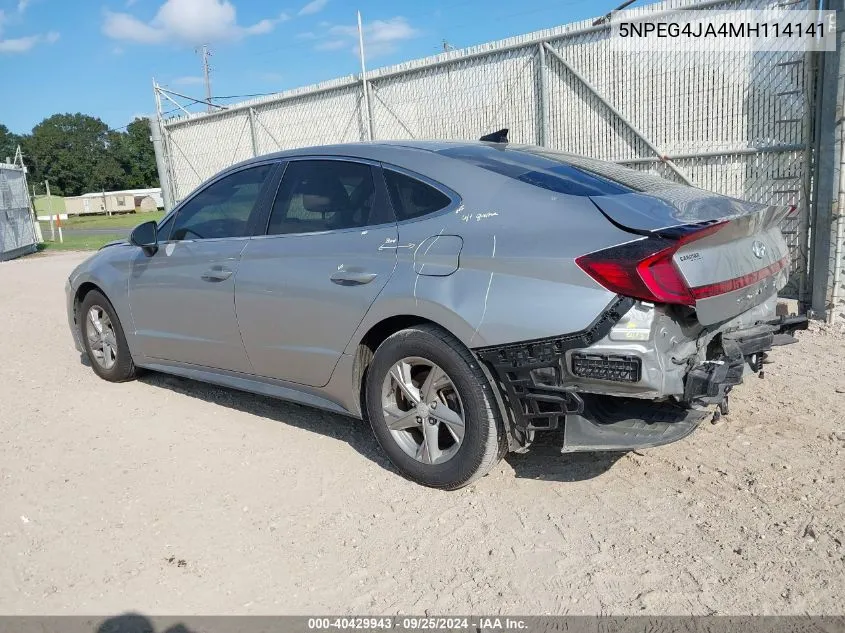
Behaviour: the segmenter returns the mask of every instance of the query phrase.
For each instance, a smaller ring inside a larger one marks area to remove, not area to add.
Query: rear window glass
[[[531,146],[523,146],[513,151],[519,153],[541,157],[554,161],[564,163],[614,182],[636,191],[643,192],[650,192],[670,188],[678,187],[679,183],[661,176],[653,172],[634,169],[615,163],[557,151],[546,148]]]
[[[430,214],[445,208],[452,202],[450,198],[435,188],[416,179],[385,168],[383,172],[387,187],[398,221],[408,220]]]
[[[615,164],[552,151],[541,147],[519,146],[468,145],[448,148],[438,152],[443,155],[458,159],[511,178],[558,193],[575,196],[598,196],[617,195],[663,188],[676,185],[655,175],[619,166]]]

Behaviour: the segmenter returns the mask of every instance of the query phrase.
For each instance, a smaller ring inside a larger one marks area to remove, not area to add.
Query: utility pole
[[[212,96],[211,87],[210,75],[209,58],[212,54],[207,44],[203,44],[201,54],[202,58],[203,72],[206,96],[206,101],[208,102],[207,111],[212,112],[213,111],[211,103]]]

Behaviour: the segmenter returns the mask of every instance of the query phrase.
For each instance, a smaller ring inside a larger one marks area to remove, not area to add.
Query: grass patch
[[[81,250],[95,250],[112,241],[126,238],[121,234],[89,235],[84,235],[80,236],[64,234],[62,243],[58,242],[45,241],[39,248],[39,250],[54,251]]]
[[[61,221],[63,228],[96,229],[105,228],[133,228],[139,224],[152,220],[157,221],[161,220],[165,214],[163,211],[154,211],[156,212],[134,213],[109,216],[105,215],[73,216]],[[41,224],[46,224],[49,231],[49,222]]]

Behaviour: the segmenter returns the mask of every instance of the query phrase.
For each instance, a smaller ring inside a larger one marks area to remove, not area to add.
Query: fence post
[[[832,299],[836,293],[831,284],[831,234],[833,230],[834,206],[837,202],[839,186],[836,161],[838,119],[842,114],[842,95],[839,91],[839,81],[840,63],[843,52],[841,48],[843,7],[843,0],[833,0],[827,7],[836,10],[838,50],[819,53],[818,85],[820,92],[816,114],[815,162],[816,184],[812,214],[812,235],[810,269],[811,283],[811,305],[815,318],[827,317],[827,311],[834,309]],[[841,266],[843,262],[833,262],[833,266]]]
[[[254,109],[250,107],[248,110],[249,118],[249,122],[251,138],[251,142],[253,157],[259,156],[258,145],[258,141],[256,133],[255,120],[257,115]]]
[[[540,119],[538,145],[543,146],[548,146],[548,129],[549,115],[548,92],[548,73],[546,55],[544,43],[542,42],[538,44],[539,56],[539,78],[540,82],[539,89],[539,113]]]
[[[48,206],[50,217],[51,241],[55,241],[56,229],[56,225],[58,228],[59,243],[63,243],[63,236],[59,216],[55,214],[55,224],[54,221],[53,206],[52,197],[48,180],[45,180],[45,185],[48,202]]]
[[[366,73],[366,68],[364,46],[362,22],[360,11],[357,14],[359,47],[361,68],[361,78],[363,94],[363,106],[365,111],[366,123],[367,140],[371,141],[374,140],[372,120],[369,95],[369,88]]]
[[[36,238],[38,243],[43,243],[44,241],[40,224],[38,220],[37,211],[35,207],[35,187],[33,183],[32,188],[32,196],[29,195],[29,186],[25,178],[25,185],[27,189],[27,196],[29,200],[31,218]]]
[[[162,135],[161,122],[158,116],[150,117],[151,140],[153,145],[156,163],[164,205],[165,212],[169,212],[173,208],[174,203],[169,171],[167,168],[167,160],[165,148],[162,139]]]

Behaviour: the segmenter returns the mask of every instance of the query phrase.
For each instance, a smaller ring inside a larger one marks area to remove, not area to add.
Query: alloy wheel
[[[93,359],[102,369],[109,370],[113,368],[117,360],[118,347],[115,331],[109,316],[101,306],[94,305],[89,309],[86,319],[86,334]]]
[[[385,422],[393,438],[405,453],[424,464],[440,464],[454,457],[462,444],[465,432],[464,408],[459,394],[453,382],[443,369],[431,361],[418,357],[405,357],[393,365],[384,380],[382,391],[382,409]]]

